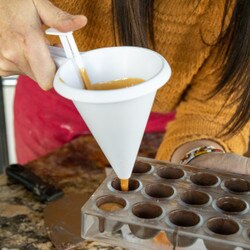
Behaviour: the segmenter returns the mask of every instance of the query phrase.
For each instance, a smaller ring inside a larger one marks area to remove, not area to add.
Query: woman
[[[173,74],[169,82],[158,92],[153,110],[165,114],[176,109],[176,119],[167,126],[167,132],[157,154],[157,158],[210,167],[219,167],[229,170],[244,173],[249,173],[249,160],[241,155],[247,150],[249,134],[249,61],[249,11],[250,5],[248,0],[225,0],[221,1],[213,0],[130,0],[124,1],[116,0],[92,1],[88,0],[76,1],[59,1],[53,1],[58,7],[74,14],[85,14],[88,19],[88,25],[75,33],[76,40],[81,51],[107,46],[113,46],[119,44],[141,46],[153,48],[165,57],[171,65]],[[18,158],[23,162],[44,153],[81,134],[89,132],[86,127],[76,114],[72,104],[58,96],[53,90],[42,92],[35,83],[30,81],[26,78],[21,78],[16,88],[15,111],[16,133]],[[75,30],[86,23],[86,19],[82,16],[69,16],[53,6],[46,0],[35,0],[31,9],[37,14],[36,19],[26,18],[31,24],[23,34],[27,34],[24,40],[29,46],[25,46],[27,54],[22,61],[17,64],[15,58],[11,53],[6,53],[6,48],[1,48],[3,61],[7,62],[4,69],[0,66],[4,74],[25,72],[47,89],[48,80],[52,79],[55,68],[52,62],[48,60],[48,52],[41,40],[41,27],[39,17],[44,24],[58,29],[62,31]],[[152,124],[165,124],[170,118],[165,115],[154,114]],[[18,11],[23,8],[27,10],[29,1],[22,0],[15,4]],[[10,30],[16,29],[9,25],[5,25]],[[29,33],[31,25],[35,34]],[[26,68],[19,67],[15,65],[26,65]],[[39,37],[38,41],[29,38]],[[2,0],[7,6],[9,2]],[[16,47],[20,48],[20,41]],[[35,52],[38,56],[34,58]],[[155,131],[152,125],[151,130]]]

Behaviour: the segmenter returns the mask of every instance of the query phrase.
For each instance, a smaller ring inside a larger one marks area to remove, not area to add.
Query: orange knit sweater
[[[185,143],[193,140],[202,139],[210,139],[215,141],[222,145],[226,151],[242,154],[247,150],[250,124],[249,124],[238,134],[230,138],[217,138],[217,134],[232,115],[236,107],[230,106],[219,112],[227,99],[221,93],[211,99],[206,100],[207,95],[214,87],[220,74],[220,64],[216,57],[220,52],[217,47],[206,45],[213,43],[219,35],[221,28],[221,20],[223,12],[225,0],[220,1],[216,0],[155,0],[154,15],[155,15],[154,26],[155,32],[156,50],[164,56],[168,61],[173,71],[170,81],[158,91],[153,110],[159,112],[167,112],[177,110],[176,119],[168,125],[166,134],[158,151],[157,159],[170,159],[172,154],[176,148]],[[71,13],[78,14],[84,14],[88,19],[88,25],[74,34],[79,48],[82,51],[90,50],[95,48],[115,45],[113,30],[111,4],[111,0],[52,0],[57,6]],[[202,39],[206,40],[205,44]]]

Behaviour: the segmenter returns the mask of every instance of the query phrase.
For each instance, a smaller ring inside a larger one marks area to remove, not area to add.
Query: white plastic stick
[[[82,70],[84,69],[84,65],[81,59],[81,57],[78,49],[76,43],[72,34],[72,32],[60,32],[57,30],[53,28],[50,28],[46,30],[46,34],[49,35],[59,36],[61,42],[65,52],[67,58],[71,59],[73,58],[78,68],[78,74],[81,79],[82,82],[83,80],[80,74],[80,70]]]
[[[76,62],[80,69],[84,68],[83,62],[82,62],[79,51],[75,42],[74,38],[72,34],[68,34],[66,37],[67,40],[69,45],[70,45],[71,50],[74,58],[76,61]]]
[[[69,43],[67,37],[67,36],[71,35],[72,37],[72,32],[68,32],[62,33],[64,32],[59,32],[59,31],[53,28],[50,28],[45,31],[45,33],[48,35],[59,36],[61,42],[65,52],[67,58],[73,58],[73,54]]]

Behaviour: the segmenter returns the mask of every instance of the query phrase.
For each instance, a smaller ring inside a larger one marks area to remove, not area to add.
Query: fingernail
[[[81,18],[84,22],[87,22],[87,17],[86,17],[82,15],[76,15],[71,18],[73,19],[77,19]]]

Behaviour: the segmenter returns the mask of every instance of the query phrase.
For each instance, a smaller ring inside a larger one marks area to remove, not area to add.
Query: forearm
[[[211,146],[222,151],[217,152],[205,153],[201,155],[195,157],[191,159],[188,164],[196,166],[201,168],[205,168],[218,169],[222,171],[227,171],[237,173],[250,175],[250,159],[246,157],[241,156],[239,152],[238,154],[232,153],[239,151],[239,145],[241,145],[241,150],[245,147],[240,144],[244,144],[248,143],[248,133],[240,133],[237,137],[232,138],[228,141],[224,141],[214,137],[215,139],[198,139],[199,135],[202,138],[206,135],[188,133],[185,129],[185,125],[180,129],[181,133],[179,135],[175,129],[174,134],[171,127],[170,133],[165,135],[164,139],[157,153],[156,158],[160,160],[168,160],[173,162],[179,164],[182,159],[191,151],[202,146]],[[212,138],[212,136],[204,138]]]
[[[166,160],[175,162],[179,162],[181,158],[185,157],[186,153],[195,148],[202,146],[212,146],[219,149],[222,149],[226,152],[232,152],[237,154],[242,155],[247,151],[249,138],[249,125],[237,134],[233,136],[229,137],[224,137],[218,136],[219,132],[223,129],[223,125],[215,120],[209,119],[206,120],[206,117],[183,114],[178,114],[175,120],[168,125],[166,133],[160,146],[157,153],[156,158],[160,160]]]

